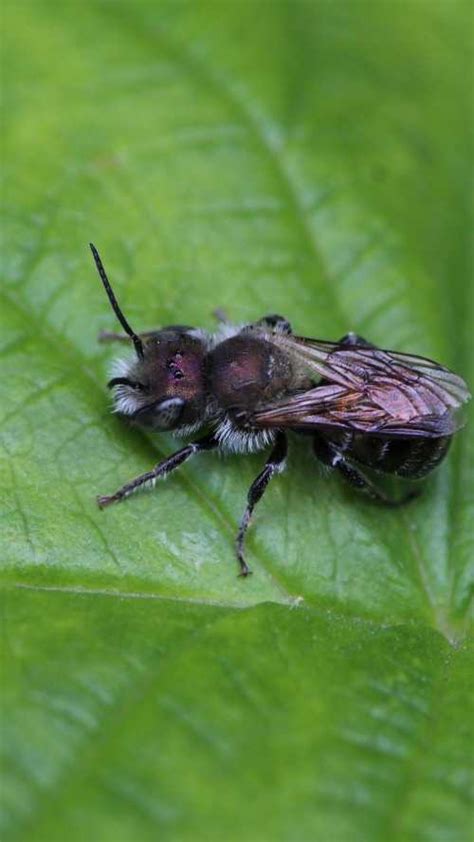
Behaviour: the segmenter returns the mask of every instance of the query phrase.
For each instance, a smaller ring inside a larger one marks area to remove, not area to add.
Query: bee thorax
[[[208,371],[208,389],[224,412],[233,414],[251,412],[263,402],[275,399],[287,389],[291,378],[291,362],[288,355],[283,354],[277,346],[266,340],[265,335],[255,336],[243,332],[218,344],[209,354]]]

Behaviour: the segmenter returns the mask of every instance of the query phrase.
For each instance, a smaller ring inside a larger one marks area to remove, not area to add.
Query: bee
[[[205,434],[188,443],[147,472],[126,483],[114,493],[96,498],[100,509],[123,500],[145,486],[154,485],[196,454],[214,450],[233,453],[249,453],[271,448],[267,461],[248,491],[247,504],[236,535],[236,553],[242,577],[251,573],[244,556],[244,541],[255,506],[262,497],[272,478],[284,470],[287,457],[287,431],[308,435],[311,439],[314,456],[352,485],[383,504],[398,505],[414,495],[411,490],[401,500],[390,497],[371,476],[375,471],[417,481],[431,472],[446,456],[453,436],[462,425],[458,410],[471,398],[465,380],[442,365],[420,356],[381,349],[352,332],[333,343],[294,335],[287,319],[274,314],[237,328],[224,322],[215,334],[181,324],[136,334],[120,309],[96,248],[90,244],[97,270],[115,314],[125,334],[105,333],[103,339],[132,342],[135,357],[118,361],[107,386],[113,391],[114,411],[153,431],[172,431],[179,437],[192,437],[201,429]]]

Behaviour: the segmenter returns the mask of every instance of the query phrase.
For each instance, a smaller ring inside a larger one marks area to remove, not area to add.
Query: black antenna
[[[142,340],[132,329],[122,313],[107,276],[105,270],[98,252],[94,245],[90,242],[90,246],[98,272],[110,302],[115,313],[125,332],[129,335],[133,342],[137,355],[140,359],[144,359],[144,353]]]

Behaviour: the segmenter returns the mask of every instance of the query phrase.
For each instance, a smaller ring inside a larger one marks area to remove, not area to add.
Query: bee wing
[[[340,385],[334,384],[325,384],[291,396],[284,400],[259,408],[254,414],[251,419],[252,426],[263,427],[287,427],[302,430],[342,428],[348,428],[348,421],[343,415],[349,411],[349,405],[354,406],[358,397],[357,393]]]
[[[316,428],[337,428],[359,430],[367,433],[396,435],[437,437],[454,433],[463,424],[455,413],[470,397],[466,384],[460,377],[437,363],[421,357],[362,346],[349,346],[292,336],[278,336],[278,345],[285,348],[295,363],[311,374],[318,375],[329,383],[310,389],[271,406],[261,407],[255,416],[257,426],[290,426],[301,429]]]
[[[462,424],[452,411],[446,411],[443,415],[436,414],[414,415],[410,418],[400,416],[400,410],[394,411],[393,394],[390,399],[385,398],[386,406],[375,403],[362,393],[336,385],[325,385],[294,395],[283,401],[262,407],[250,419],[252,426],[260,428],[290,428],[300,431],[320,430],[329,432],[333,430],[348,430],[369,435],[405,437],[436,437],[452,435]]]
[[[292,356],[297,358],[309,369],[330,381],[349,387],[357,388],[371,383],[383,378],[400,383],[420,383],[428,388],[449,406],[456,408],[470,399],[470,393],[463,379],[448,369],[429,359],[415,355],[363,346],[342,346],[338,343],[327,342],[292,336],[278,337],[278,344],[284,346]]]

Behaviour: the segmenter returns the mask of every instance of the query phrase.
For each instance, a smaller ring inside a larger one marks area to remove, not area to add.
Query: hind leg
[[[419,490],[410,490],[400,499],[392,498],[376,485],[358,468],[349,461],[343,449],[316,435],[313,440],[313,449],[316,456],[323,464],[335,470],[352,486],[363,491],[376,501],[388,506],[395,507],[404,504],[418,495]]]

